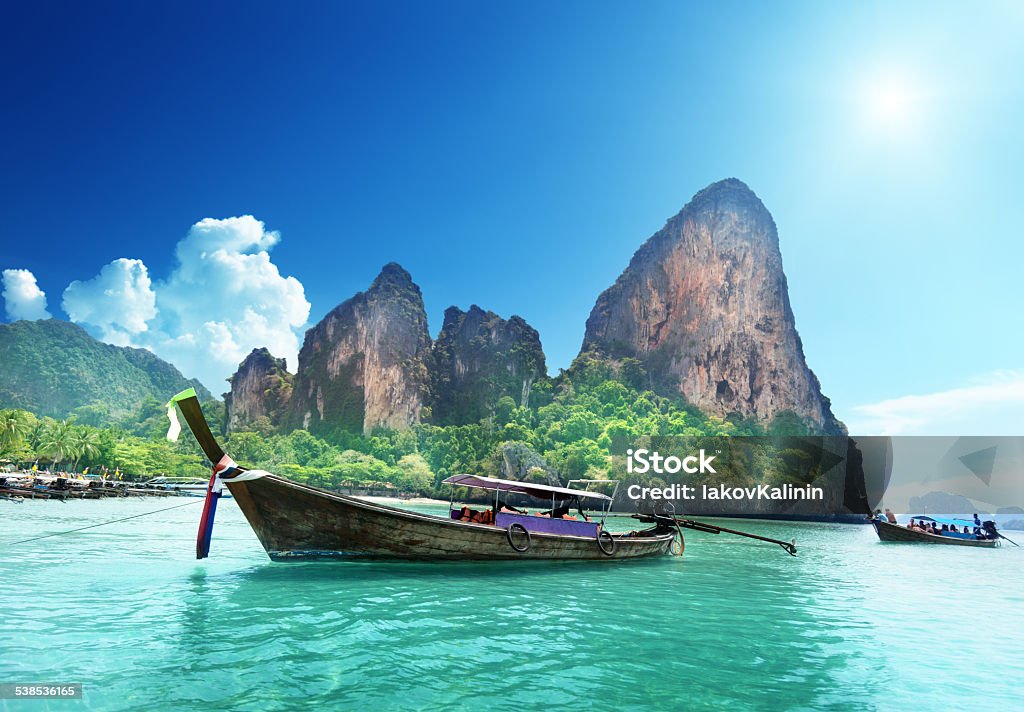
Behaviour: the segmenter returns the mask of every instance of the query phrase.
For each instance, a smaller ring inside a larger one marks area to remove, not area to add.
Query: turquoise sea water
[[[0,701],[0,709],[197,710],[540,708],[633,709],[960,709],[1015,710],[1024,705],[1024,584],[1024,549],[976,550],[952,547],[880,544],[869,527],[732,521],[734,527],[798,541],[800,555],[793,559],[777,547],[719,535],[688,533],[685,557],[634,562],[497,564],[270,563],[233,501],[221,502],[210,560],[194,561],[194,536],[202,504],[197,504],[116,525],[0,550],[0,682],[83,682],[83,701]],[[158,509],[183,500],[0,503],[0,543]]]

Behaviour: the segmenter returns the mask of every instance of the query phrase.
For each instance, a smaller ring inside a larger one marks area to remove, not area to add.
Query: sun
[[[901,77],[888,76],[875,79],[866,84],[862,99],[866,116],[870,124],[881,130],[906,130],[913,126],[919,102],[919,93],[911,82]]]

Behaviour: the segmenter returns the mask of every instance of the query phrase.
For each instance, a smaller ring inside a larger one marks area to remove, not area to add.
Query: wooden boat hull
[[[993,548],[997,545],[998,540],[961,539],[948,536],[934,535],[885,522],[872,521],[872,523],[880,540],[886,542],[921,543],[964,546],[982,548]]]
[[[295,560],[365,558],[421,560],[617,560],[664,555],[669,549],[675,534],[667,533],[638,536],[614,535],[615,545],[612,555],[604,553],[595,538],[532,532],[529,548],[521,553],[512,547],[505,528],[459,521],[385,506],[322,490],[268,474],[257,479],[225,482],[271,559],[281,561]],[[517,538],[516,544],[521,547],[525,542]]]

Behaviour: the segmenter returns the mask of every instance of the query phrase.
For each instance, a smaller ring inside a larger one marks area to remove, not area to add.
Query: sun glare
[[[865,112],[869,121],[878,130],[907,130],[914,124],[914,115],[917,108],[918,94],[911,83],[902,78],[889,77],[874,80],[866,86],[863,99]]]

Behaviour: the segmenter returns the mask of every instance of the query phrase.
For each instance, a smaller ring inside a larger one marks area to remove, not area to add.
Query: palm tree
[[[47,428],[40,446],[41,452],[51,457],[55,467],[70,456],[74,456],[73,428],[68,421],[64,420],[53,423]]]
[[[49,427],[46,422],[37,420],[34,424],[30,426],[29,430],[26,436],[26,441],[30,449],[34,452],[38,454],[45,439]]]
[[[99,437],[98,432],[90,428],[79,428],[73,434],[71,439],[74,451],[75,461],[72,469],[77,472],[79,464],[81,460],[90,458],[96,454],[99,450]]]
[[[12,451],[18,448],[29,434],[29,424],[20,412],[13,410],[0,411],[0,452]]]

